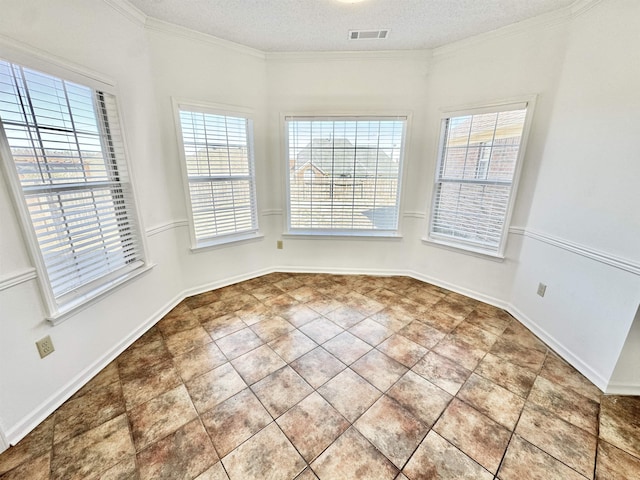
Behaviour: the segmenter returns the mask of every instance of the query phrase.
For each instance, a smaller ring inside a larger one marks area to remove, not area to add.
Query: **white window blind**
[[[498,111],[453,116],[443,119],[440,154],[437,167],[430,235],[435,239],[445,239],[454,243],[494,254],[500,252],[505,230],[505,225],[511,201],[513,183],[517,168],[527,112],[526,104],[503,107]]]
[[[180,106],[179,114],[190,199],[194,232],[196,243],[202,243],[218,237],[256,232],[258,228],[256,211],[254,170],[251,135],[251,120],[247,118],[223,115],[193,110]]]
[[[398,229],[400,183],[406,117],[343,118],[339,117],[288,117],[286,121],[288,148],[287,146],[289,231],[293,233],[327,234],[396,234]]]
[[[59,306],[118,278],[143,264],[131,189],[124,164],[124,147],[114,97],[107,93],[0,60],[0,118],[4,134],[0,139],[8,145],[12,158],[4,161],[16,170],[53,296]]]

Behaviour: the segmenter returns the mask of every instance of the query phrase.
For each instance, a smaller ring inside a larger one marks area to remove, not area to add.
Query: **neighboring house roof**
[[[349,177],[356,176],[361,177],[384,176],[397,176],[399,167],[398,163],[383,151],[374,146],[361,146],[355,147],[347,138],[325,139],[318,138],[313,140],[299,152],[295,160],[295,170],[298,171],[307,165],[311,165],[325,175],[329,175]]]

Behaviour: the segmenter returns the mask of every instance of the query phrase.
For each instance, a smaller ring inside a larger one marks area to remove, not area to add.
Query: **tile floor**
[[[602,396],[601,392],[504,311],[411,278],[276,273],[186,299],[18,444],[0,455],[0,479],[196,479],[200,480],[329,479],[494,479],[640,479],[640,398]]]

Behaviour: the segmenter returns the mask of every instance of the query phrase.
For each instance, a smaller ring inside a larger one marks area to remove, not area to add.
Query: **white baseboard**
[[[473,290],[457,286],[437,279],[429,276],[424,275],[414,271],[408,271],[404,274],[421,281],[435,285],[469,297],[482,302],[489,304],[498,308],[505,309],[508,307],[508,303],[494,297],[489,296]]]
[[[105,354],[87,367],[47,400],[35,409],[22,421],[6,432],[6,440],[9,444],[14,445],[21,440],[90,380],[147,331],[185,297],[178,295],[168,302]]]
[[[615,395],[636,396],[640,396],[640,384],[625,384],[615,382],[617,383],[609,383],[605,391],[606,395]]]
[[[85,369],[34,410],[23,420],[4,434],[0,427],[0,452],[4,441],[7,449],[9,445],[15,445],[96,375],[153,326],[172,309],[187,297],[214,289],[226,286],[270,273],[279,270],[271,268],[233,277],[186,290],[175,296],[165,304],[115,346]]]
[[[266,268],[246,274],[239,275],[208,283],[182,291],[182,299],[176,303],[178,303],[188,297],[206,292],[215,289],[221,288],[271,273],[280,270],[271,268]]]
[[[599,388],[609,394],[640,395],[640,385],[627,385],[619,384],[607,385],[607,381],[567,348],[557,341],[536,323],[512,305],[501,300],[470,289],[464,288],[409,270],[377,270],[371,269],[283,266],[271,267],[190,288],[178,294],[134,330],[124,339],[91,365],[86,368],[57,392],[47,401],[42,404],[17,425],[3,434],[0,427],[0,452],[11,444],[15,444],[45,419],[63,403],[154,325],[175,306],[187,297],[247,280],[274,272],[347,274],[389,276],[398,275],[411,277],[461,294],[506,310],[535,334],[551,348],[590,380]]]
[[[559,342],[549,334],[534,321],[528,317],[514,306],[510,304],[505,308],[508,312],[536,335],[541,340],[554,351],[588,379],[604,393],[607,388],[607,381],[602,375],[595,371],[569,349]]]

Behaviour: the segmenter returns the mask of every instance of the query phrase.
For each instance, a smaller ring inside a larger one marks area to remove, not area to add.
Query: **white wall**
[[[632,0],[611,0],[602,3],[571,22],[568,44],[542,154],[539,173],[533,194],[526,229],[537,235],[526,237],[510,301],[531,323],[534,328],[546,333],[578,368],[602,388],[606,388],[640,302],[640,190],[637,183],[640,176],[640,149],[636,141],[640,116],[640,29],[640,3]],[[545,299],[535,296],[538,281],[549,285]],[[587,256],[574,253],[586,249]],[[636,373],[636,384],[640,384],[640,373]]]
[[[179,227],[166,231],[164,235],[177,234],[177,249],[174,253],[182,271],[182,289],[192,293],[202,291],[261,272],[272,265],[276,242],[270,228],[270,216],[264,214],[270,204],[272,176],[268,165],[265,145],[266,119],[266,70],[264,54],[251,49],[227,44],[185,29],[154,21],[147,26],[155,100],[159,113],[164,169],[173,181],[165,193],[172,206],[171,218],[183,220]],[[176,134],[172,98],[251,110],[254,121],[257,201],[259,206],[259,227],[265,237],[254,241],[214,248],[203,251],[191,252],[188,226],[186,221],[188,217]]]
[[[529,29],[517,34],[502,36],[490,35],[435,50],[427,90],[426,109],[428,117],[424,130],[420,133],[426,137],[426,150],[417,165],[415,195],[415,204],[429,216],[430,212],[436,156],[442,111],[502,101],[537,94],[537,100],[526,154],[524,158],[517,199],[514,209],[512,225],[523,225],[531,199],[547,134],[548,122],[563,62],[567,31],[566,23]],[[508,303],[519,256],[520,238],[509,237],[504,261],[500,262],[425,242],[415,242],[412,254],[412,269],[428,279],[460,289],[474,297],[503,305]],[[421,226],[421,235],[426,235],[426,219]]]
[[[425,129],[426,93],[429,54],[425,52],[388,53],[377,52],[365,54],[348,53],[272,54],[267,57],[268,125],[268,143],[273,205],[282,212],[276,219],[279,232],[286,231],[285,177],[286,173],[284,145],[282,141],[284,129],[283,116],[287,114],[410,114],[403,169],[405,179],[400,208],[406,213],[422,207],[415,204],[415,190],[422,187],[415,179],[416,172],[424,158],[424,143],[422,133]],[[284,239],[284,249],[276,258],[277,265],[291,269],[360,272],[372,271],[390,273],[401,271],[408,267],[407,252],[413,237],[417,235],[412,216],[400,217],[401,239],[368,238],[364,239],[327,238],[323,239],[288,236]]]
[[[489,35],[429,52],[288,55],[263,54],[153,21],[146,24],[121,14],[103,0],[0,1],[0,34],[110,77],[117,82],[136,187],[151,259],[157,265],[149,272],[54,328],[45,322],[41,296],[3,177],[0,183],[0,428],[10,442],[17,440],[185,295],[275,269],[410,274],[506,307],[596,383],[606,389],[626,338],[636,342],[629,330],[640,300],[639,193],[640,166],[635,138],[640,101],[637,86],[640,80],[639,42],[640,6],[633,0],[608,0],[579,17],[524,29],[517,33]],[[284,250],[274,249],[284,230],[285,193],[281,114],[286,113],[392,113],[411,113],[402,196],[401,239],[316,239],[284,237]],[[424,243],[435,163],[440,109],[531,94],[538,99],[512,224],[505,261],[500,262]],[[195,253],[190,251],[185,198],[181,180],[171,97],[252,108],[255,117],[258,202],[263,239]],[[57,351],[41,361],[33,342],[50,333]],[[623,360],[615,378],[640,385],[637,375]],[[549,285],[544,299],[534,295],[539,280]]]
[[[3,177],[0,182],[0,219],[3,225],[0,240],[0,279],[6,281],[0,295],[0,422],[8,439],[14,442],[31,429],[130,341],[147,327],[146,322],[156,318],[160,311],[173,300],[182,287],[171,239],[160,242],[158,237],[149,238],[150,259],[158,264],[155,268],[56,327],[47,324],[37,282],[32,278],[12,286],[17,275],[32,268],[5,182]],[[59,0],[52,2],[29,0],[18,2],[1,0],[0,33],[7,41],[0,42],[0,58],[8,43],[17,41],[114,80],[117,84],[130,156],[143,223],[151,226],[171,219],[171,201],[163,194],[169,182],[165,169],[156,166],[161,154],[145,29],[126,18],[102,1]],[[46,335],[51,335],[56,351],[45,359],[39,358],[34,342]]]

